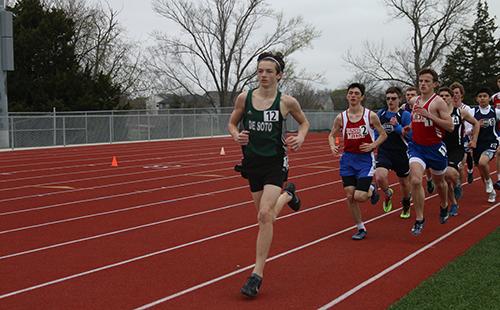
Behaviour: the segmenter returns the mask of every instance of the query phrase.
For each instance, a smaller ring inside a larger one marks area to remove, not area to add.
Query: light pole
[[[0,148],[9,148],[9,128],[8,109],[7,86],[7,71],[14,71],[13,37],[13,31],[12,27],[13,13],[5,10],[5,1],[2,0],[0,8]]]

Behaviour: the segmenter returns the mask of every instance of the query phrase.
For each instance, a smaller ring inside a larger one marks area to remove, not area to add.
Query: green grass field
[[[414,290],[390,307],[390,309],[491,309],[500,309],[500,227],[498,229],[467,251],[464,255],[459,257],[436,274],[422,283]]]

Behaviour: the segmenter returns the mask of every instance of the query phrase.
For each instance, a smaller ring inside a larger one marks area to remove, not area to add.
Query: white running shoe
[[[496,201],[496,194],[494,191],[488,194],[488,202],[491,203],[495,203]]]
[[[486,193],[490,194],[490,193],[494,192],[493,183],[491,179],[491,178],[485,181],[485,183],[486,189],[485,187]]]

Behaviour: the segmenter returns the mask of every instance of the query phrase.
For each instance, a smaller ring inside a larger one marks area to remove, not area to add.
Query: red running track
[[[363,205],[362,210],[369,234],[366,240],[357,243],[350,239],[354,229],[345,201],[338,170],[338,158],[330,154],[326,133],[312,133],[300,152],[290,154],[290,179],[297,184],[304,206],[297,214],[285,209],[275,224],[275,234],[262,289],[257,300],[247,300],[238,292],[253,266],[257,230],[256,214],[246,182],[231,169],[241,158],[240,148],[228,138],[217,138],[0,152],[0,309],[62,308],[69,309],[177,308],[231,309],[238,308],[294,308],[385,309],[496,228],[499,223],[498,203],[487,204],[483,184],[478,178],[470,185],[465,185],[458,216],[441,225],[438,220],[438,199],[435,195],[426,197],[427,225],[419,238],[409,234],[413,220],[399,219],[400,208],[385,214],[380,206]],[[119,167],[110,167],[112,155],[118,157]],[[396,185],[395,201],[400,201],[399,189]],[[218,155],[223,146],[227,155]],[[391,182],[397,180],[391,173]]]

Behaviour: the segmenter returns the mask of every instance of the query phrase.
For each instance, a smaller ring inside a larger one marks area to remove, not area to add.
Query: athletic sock
[[[372,192],[372,196],[375,191],[375,185],[374,184],[370,184],[369,190],[373,191]]]
[[[473,157],[470,152],[468,152],[466,158],[467,167],[470,173],[472,173],[473,165]]]
[[[362,229],[366,231],[366,229],[364,225],[364,223],[358,223],[360,224],[356,224],[358,230],[361,230]]]
[[[386,196],[386,197],[390,197],[391,195],[391,193],[390,188],[386,188],[388,189],[384,190],[384,192]]]

